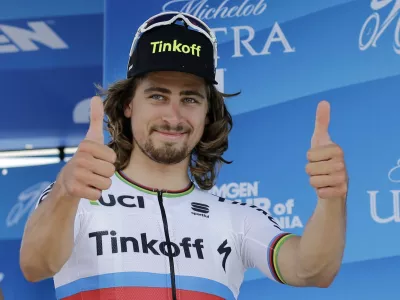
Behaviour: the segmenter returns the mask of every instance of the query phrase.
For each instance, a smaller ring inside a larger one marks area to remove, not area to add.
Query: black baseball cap
[[[128,65],[127,78],[129,78],[155,71],[178,71],[193,74],[203,78],[209,83],[218,84],[215,79],[216,71],[214,46],[211,40],[204,34],[198,31],[190,29],[188,26],[172,23],[172,24],[158,26],[144,32],[140,37],[135,48],[130,56]]]

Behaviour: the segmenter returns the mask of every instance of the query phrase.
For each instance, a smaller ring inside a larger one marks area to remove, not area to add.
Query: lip
[[[156,133],[160,135],[161,136],[166,137],[166,138],[175,140],[180,138],[184,136],[187,133],[177,133],[167,132],[157,131],[153,131]]]

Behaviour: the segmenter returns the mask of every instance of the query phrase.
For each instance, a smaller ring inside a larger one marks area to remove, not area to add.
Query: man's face
[[[162,164],[175,164],[180,162],[187,158],[202,136],[206,122],[206,116],[208,108],[208,102],[206,96],[206,87],[204,81],[200,78],[190,74],[179,72],[155,72],[149,74],[138,86],[135,93],[135,96],[125,111],[125,117],[131,117],[132,129],[135,144],[134,147],[137,147],[151,159]]]

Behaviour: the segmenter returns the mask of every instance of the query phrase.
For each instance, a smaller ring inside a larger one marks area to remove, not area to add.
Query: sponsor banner
[[[14,20],[0,21],[0,70],[19,70],[67,67],[67,68],[89,66],[96,66],[102,64],[103,49],[103,15],[99,14],[97,15],[88,15],[61,17],[49,17]]]
[[[117,5],[110,1],[106,1],[105,26],[106,30],[105,35],[106,40],[104,65],[105,73],[104,81],[106,85],[118,79],[125,78],[128,56],[132,40],[138,27],[150,16],[163,11],[174,10],[193,13],[205,19],[216,34],[219,44],[218,81],[222,83],[221,89],[227,92],[243,91],[241,95],[235,99],[228,99],[230,111],[235,115],[330,90],[363,83],[400,74],[399,49],[400,45],[397,20],[398,7],[391,1],[384,1],[385,5],[371,5],[367,2],[359,1],[329,1],[329,4],[320,4],[313,6],[317,1],[302,6],[292,1],[284,5],[279,1],[263,1],[259,0],[239,1],[170,1],[150,0],[137,11],[122,8],[138,5],[130,0],[121,0]],[[252,73],[251,80],[246,80],[243,76],[243,69]],[[112,21],[113,15],[119,15],[118,23]],[[136,13],[137,17],[131,17]]]
[[[296,212],[295,203],[296,203],[294,198],[289,198],[282,201],[273,201],[269,198],[263,197],[261,184],[258,180],[254,182],[235,182],[225,183],[219,186],[214,186],[209,192],[213,194],[234,201],[238,201],[246,203],[249,205],[254,205],[265,210],[268,214],[272,215],[279,224],[280,228],[293,232],[297,231],[299,234],[303,227],[303,223],[300,217]]]
[[[0,2],[0,20],[11,20],[27,18],[45,17],[54,16],[83,15],[81,14],[103,14],[104,10],[104,0],[87,0],[83,1],[79,0],[72,0],[64,2],[60,1],[55,5],[53,0],[36,0],[33,4],[29,5],[25,0],[5,0]],[[22,6],[25,9],[21,9]]]
[[[145,7],[128,0],[116,2],[105,0],[105,13],[104,86],[125,77],[129,51],[138,26],[150,16],[163,11],[175,10],[192,13],[206,21],[215,32],[219,43],[219,54],[217,72],[218,89],[228,93],[241,91],[241,95],[227,100],[228,108],[234,117],[234,125],[225,159],[233,160],[233,164],[223,167],[216,185],[210,192],[234,200],[255,204],[270,212],[286,231],[301,234],[317,203],[316,195],[305,172],[306,156],[314,126],[315,110],[320,100],[329,100],[332,108],[330,132],[332,139],[344,148],[350,179],[348,202],[348,231],[344,262],[346,267],[360,263],[368,265],[385,258],[400,255],[400,241],[390,238],[398,232],[400,220],[400,165],[396,126],[400,107],[398,99],[398,83],[400,79],[400,1],[309,1],[300,5],[298,1],[250,0],[243,1],[227,0],[147,1]],[[259,272],[251,270],[245,276],[246,284],[251,280],[256,284],[249,289],[243,288],[242,299],[255,299],[254,292],[259,296],[264,283]],[[348,267],[338,280],[338,291],[347,289],[346,278],[359,275],[356,270]],[[267,290],[283,296],[282,290],[272,286]],[[383,282],[373,282],[376,290],[384,288]],[[333,292],[322,295],[328,299],[332,295],[340,295]],[[376,264],[376,273],[381,269]]]
[[[267,198],[271,201],[270,212],[279,220],[279,213],[288,211],[287,200],[294,199],[293,215],[297,215],[304,226],[316,205],[316,194],[309,184],[309,176],[305,173],[306,153],[309,148],[314,125],[315,108],[320,99],[329,99],[332,103],[330,134],[333,140],[341,145],[345,152],[350,181],[348,199],[348,232],[344,263],[400,255],[399,241],[388,237],[397,233],[399,225],[398,208],[399,173],[398,164],[400,143],[390,137],[397,135],[396,124],[400,107],[396,90],[400,76],[353,86],[300,99],[234,117],[234,126],[226,159],[233,160],[232,164],[222,168],[217,188],[230,183],[259,182],[258,197]],[[388,91],[385,95],[385,106],[380,101],[383,91]],[[287,230],[297,233],[302,229],[293,227]],[[278,203],[282,204],[282,209],[273,209]],[[387,247],[375,247],[384,243]],[[241,198],[246,201],[246,197]]]
[[[127,57],[136,28],[150,16],[161,11],[176,10],[191,13],[207,21],[219,38],[219,78],[225,92],[243,91],[239,97],[227,100],[228,107],[234,115],[234,125],[227,157],[235,162],[223,168],[218,183],[213,192],[233,200],[239,199],[268,209],[286,230],[301,233],[316,204],[316,196],[309,184],[304,170],[314,124],[315,111],[318,101],[326,99],[332,103],[331,135],[344,148],[351,178],[349,208],[349,240],[344,262],[376,258],[399,254],[396,240],[389,243],[393,246],[377,251],[372,246],[372,240],[360,234],[363,227],[376,232],[376,239],[384,238],[377,222],[386,222],[385,231],[397,230],[398,194],[389,190],[378,193],[371,186],[383,187],[388,171],[397,160],[399,144],[387,137],[396,135],[395,124],[399,107],[397,87],[400,76],[400,36],[395,34],[400,30],[397,2],[385,1],[381,3],[356,1],[339,1],[328,4],[306,4],[298,11],[275,1],[250,0],[246,1],[150,1],[150,5],[142,6],[136,18],[127,16],[135,13],[133,1],[125,0],[117,4],[106,0],[105,25],[106,30],[104,85],[125,77]],[[243,76],[243,70],[253,73],[250,80]],[[386,153],[378,162],[373,153]],[[394,211],[385,217],[385,205]],[[371,166],[372,173],[364,171],[365,165]],[[394,205],[384,203],[392,198]],[[360,253],[360,245],[364,245],[366,249]],[[381,215],[377,215],[377,204]],[[384,101],[381,91],[385,91]]]
[[[216,186],[210,191],[230,199],[255,204],[271,213],[284,230],[301,234],[316,204],[316,196],[305,173],[306,157],[314,125],[315,109],[319,100],[326,99],[332,103],[331,130],[332,139],[344,148],[350,177],[348,205],[348,234],[343,268],[331,289],[298,289],[276,284],[264,278],[258,271],[250,270],[246,275],[239,299],[265,298],[265,294],[286,297],[329,299],[373,299],[394,296],[395,278],[400,242],[392,237],[397,235],[400,221],[399,185],[400,181],[400,145],[396,128],[400,106],[398,96],[400,41],[399,0],[377,1],[312,1],[299,5],[297,1],[226,0],[222,1],[212,0],[168,1],[150,0],[144,5],[131,0],[106,1],[105,24],[104,85],[125,77],[129,50],[137,27],[152,14],[167,10],[178,10],[190,12],[208,21],[220,40],[218,73],[219,89],[228,92],[243,91],[240,96],[227,100],[228,107],[234,116],[234,126],[225,158],[234,161],[232,165],[223,167]],[[33,195],[54,178],[61,166],[46,166],[41,174],[37,168],[9,170],[9,175],[1,178],[1,185],[7,193],[0,212],[0,239],[20,239],[27,216],[32,208]],[[19,269],[17,261],[2,255],[12,266],[0,261],[3,289],[13,272]],[[0,46],[9,45],[24,49],[2,31]],[[0,248],[17,255],[19,246],[12,247],[0,240]],[[86,93],[81,99],[83,110],[88,109]],[[83,113],[75,116],[83,125],[87,119]],[[28,69],[40,66],[39,62],[28,62]],[[34,50],[28,53],[20,51],[11,55],[33,55]],[[54,30],[68,46],[68,38]],[[15,179],[2,180],[15,171]],[[44,46],[45,51],[65,51]],[[15,299],[33,299],[30,294]],[[45,118],[37,116],[36,122],[41,123]],[[26,25],[14,23],[18,28]],[[380,274],[378,279],[370,274]],[[72,78],[66,78],[69,86]],[[352,278],[360,279],[355,283]]]
[[[24,149],[26,144],[30,144],[33,148],[68,146],[76,146],[86,133],[89,116],[89,100],[96,92],[95,84],[102,84],[103,28],[103,15],[79,15],[81,16],[32,18],[28,19],[0,21],[0,86],[2,97],[2,111],[7,112],[0,120],[0,150],[19,149]],[[20,84],[22,88],[17,88]]]

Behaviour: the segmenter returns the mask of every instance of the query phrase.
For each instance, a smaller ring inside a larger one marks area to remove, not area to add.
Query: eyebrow
[[[158,92],[164,93],[167,94],[171,94],[171,92],[169,89],[160,87],[152,86],[154,87],[150,87],[144,90],[145,93]],[[195,95],[201,97],[199,98],[205,99],[205,96],[199,92],[198,91],[190,90],[185,90],[180,92],[180,95],[191,96]]]

